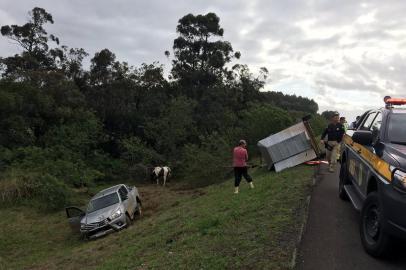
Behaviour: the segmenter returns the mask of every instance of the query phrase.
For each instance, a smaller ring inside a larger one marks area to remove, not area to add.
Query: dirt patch
[[[196,198],[202,196],[207,193],[202,190],[196,190],[188,189],[190,190],[179,189],[179,186],[175,185],[164,187],[160,185],[152,184],[138,186],[139,192],[141,198],[143,209],[143,213],[145,217],[149,217],[168,208],[174,207],[179,205],[179,198],[186,196],[192,198]]]

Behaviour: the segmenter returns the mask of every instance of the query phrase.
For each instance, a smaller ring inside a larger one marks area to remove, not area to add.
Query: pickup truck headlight
[[[109,220],[113,220],[121,216],[122,214],[122,213],[121,209],[117,209],[109,218],[111,219]]]
[[[393,176],[393,185],[398,189],[404,192],[406,192],[406,173],[400,170],[395,170]]]
[[[84,229],[86,224],[85,223],[81,223],[80,226],[81,229]]]

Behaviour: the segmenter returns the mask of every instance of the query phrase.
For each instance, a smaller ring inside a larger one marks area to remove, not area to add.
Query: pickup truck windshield
[[[90,213],[107,207],[113,205],[117,203],[119,203],[119,198],[117,193],[115,192],[96,199],[90,201],[87,209],[87,213]]]
[[[406,145],[406,113],[400,113],[396,114],[391,114],[388,129],[388,136],[389,140],[391,143],[400,144]]]

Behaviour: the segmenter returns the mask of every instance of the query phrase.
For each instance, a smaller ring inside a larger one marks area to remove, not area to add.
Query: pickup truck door
[[[348,163],[349,169],[349,173],[356,187],[358,192],[364,197],[365,196],[363,191],[366,187],[370,168],[368,165],[368,161],[366,157],[369,156],[369,152],[374,152],[373,146],[362,146],[358,145],[356,146],[354,145],[350,147],[352,151],[349,151],[349,165]],[[370,130],[374,122],[377,117],[378,112],[372,110],[365,118],[362,122],[358,128],[358,130]]]
[[[135,204],[136,202],[134,196],[132,196],[131,192],[128,191],[127,187],[123,186],[119,189],[119,194],[126,210],[130,215],[132,217],[133,217],[135,209]]]
[[[137,196],[138,194],[137,189],[133,186],[134,187],[130,187],[126,186],[129,192],[129,196],[131,196],[133,200],[133,205],[134,209],[136,208],[138,204],[137,200]]]
[[[85,212],[79,208],[75,207],[66,207],[65,209],[69,224],[73,232],[78,233],[80,232],[80,222],[85,215]]]

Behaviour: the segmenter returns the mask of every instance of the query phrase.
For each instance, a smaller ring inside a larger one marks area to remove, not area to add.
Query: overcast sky
[[[95,52],[105,48],[112,50],[121,61],[126,61],[135,66],[145,62],[160,61],[168,70],[170,64],[164,55],[165,50],[171,50],[173,40],[176,36],[176,27],[178,19],[189,13],[200,14],[215,12],[220,18],[220,22],[225,31],[224,39],[230,41],[235,51],[240,51],[242,56],[239,62],[246,64],[254,71],[264,65],[270,72],[270,78],[265,88],[312,98],[319,104],[320,112],[327,109],[337,110],[350,119],[368,108],[381,106],[383,95],[406,96],[405,86],[406,78],[403,73],[406,67],[406,1],[402,0],[371,1],[341,0],[272,0],[232,0],[228,1],[212,0],[194,1],[132,0],[36,0],[0,0],[0,25],[25,23],[27,19],[27,12],[35,6],[44,8],[53,15],[55,24],[47,27],[49,33],[57,35],[63,44],[73,47],[82,47],[92,56]],[[20,52],[17,46],[0,37],[0,57]]]

